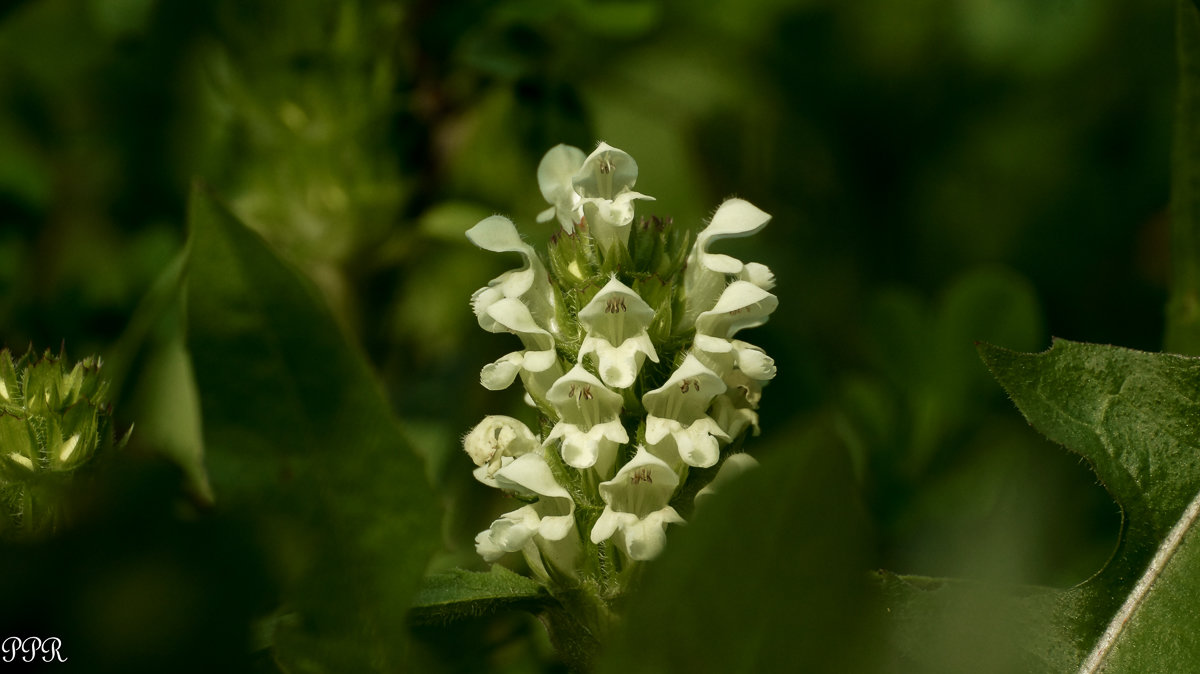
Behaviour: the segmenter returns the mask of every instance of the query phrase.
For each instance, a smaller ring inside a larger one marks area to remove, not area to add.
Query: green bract
[[[114,441],[111,407],[107,400],[107,384],[100,376],[101,360],[95,357],[86,358],[68,369],[64,355],[54,356],[48,351],[39,357],[31,351],[15,361],[7,348],[0,351],[0,526],[6,535],[27,536],[50,532],[61,526],[66,515],[67,499],[64,491],[76,472],[90,463],[97,455],[125,441]]]

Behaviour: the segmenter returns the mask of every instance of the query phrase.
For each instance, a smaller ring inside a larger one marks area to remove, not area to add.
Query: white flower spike
[[[687,493],[702,503],[754,460],[738,451],[748,433],[758,434],[758,406],[764,384],[776,375],[776,363],[761,348],[736,338],[740,331],[764,324],[777,306],[774,276],[766,266],[710,251],[714,242],[761,231],[771,216],[740,198],[725,201],[688,249],[691,233],[667,217],[637,215],[653,198],[636,191],[639,167],[630,154],[602,142],[589,154],[565,144],[550,149],[537,168],[538,187],[549,206],[536,220],[554,224],[547,257],[540,257],[503,215],[486,218],[468,232],[471,242],[492,252],[520,254],[523,266],[502,274],[472,296],[472,307],[482,329],[516,335],[523,347],[482,368],[480,381],[489,391],[507,388],[520,376],[526,402],[538,410],[540,427],[532,429],[511,416],[487,416],[462,439],[478,480],[525,502],[476,536],[476,551],[489,563],[511,553],[522,553],[532,575],[554,596],[580,609],[572,614],[595,634],[611,633],[615,610],[608,597],[626,594],[641,575],[631,571],[662,553],[672,525],[685,522],[674,506]],[[685,481],[710,474],[689,469],[719,466],[716,477],[700,491]],[[604,588],[604,593],[579,592],[581,587]]]

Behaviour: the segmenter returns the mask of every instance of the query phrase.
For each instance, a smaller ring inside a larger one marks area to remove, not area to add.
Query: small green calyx
[[[79,471],[110,448],[123,445],[128,433],[119,440],[114,438],[107,383],[100,377],[101,361],[96,357],[85,358],[69,369],[64,355],[54,356],[48,351],[37,357],[31,350],[15,361],[9,349],[0,351],[0,536],[23,538],[47,534],[61,527],[68,515],[69,485]]]

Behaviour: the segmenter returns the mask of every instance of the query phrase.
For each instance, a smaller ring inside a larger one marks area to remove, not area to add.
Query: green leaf
[[[631,593],[624,622],[611,647],[602,656],[599,672],[705,672],[866,671],[875,653],[863,647],[862,638],[876,614],[866,595],[867,546],[865,514],[854,496],[850,466],[845,451],[822,436],[796,431],[773,455],[765,456],[760,467],[735,480],[703,504],[684,527],[673,533],[664,554],[647,567],[640,585]]]
[[[191,360],[186,344],[185,288],[189,251],[185,248],[163,270],[139,305],[116,346],[111,350],[106,366],[118,410],[124,418],[136,424],[137,433],[132,435],[132,447],[163,454],[182,467],[188,477],[189,489],[203,501],[212,502],[212,492],[205,467],[199,403]],[[127,401],[119,396],[128,391]]]
[[[413,603],[410,619],[419,624],[443,623],[462,618],[479,616],[507,609],[535,609],[549,601],[549,596],[541,585],[500,565],[493,565],[490,571],[486,573],[455,569],[427,577],[419,589]]]
[[[1200,655],[1184,646],[1200,625],[1195,617],[1197,543],[1194,534],[1200,487],[1200,428],[1193,422],[1200,414],[1200,359],[1056,340],[1050,350],[1039,354],[1023,354],[981,344],[981,356],[1031,424],[1049,438],[1084,456],[1122,509],[1124,517],[1121,540],[1112,560],[1100,573],[1082,585],[1062,593],[1055,605],[1060,639],[1086,654],[1084,671],[1187,671]]]
[[[190,204],[191,259],[187,290],[189,341],[202,409],[206,458],[217,505],[254,518],[281,580],[284,606],[273,635],[276,659],[285,670],[311,672],[396,671],[404,660],[406,614],[435,543],[439,517],[419,459],[404,442],[384,396],[358,349],[351,346],[312,287],[201,187],[195,187]]]
[[[1074,593],[1041,587],[1008,587],[968,580],[898,575],[883,571],[873,574],[889,629],[886,651],[892,661],[892,671],[997,674],[1013,672],[1070,672],[1077,668],[1084,653],[1071,637],[1070,621],[1077,608],[1073,603],[1079,597]]]

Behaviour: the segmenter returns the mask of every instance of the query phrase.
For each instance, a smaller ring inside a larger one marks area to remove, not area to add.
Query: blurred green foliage
[[[898,571],[1071,585],[1100,568],[1115,544],[1120,514],[1087,468],[1027,429],[972,352],[974,340],[1037,351],[1052,335],[1156,350],[1161,342],[1167,263],[1165,214],[1173,68],[1171,3],[1064,0],[760,0],[695,4],[674,0],[333,1],[24,0],[0,11],[0,343],[19,350],[67,344],[71,353],[113,356],[120,426],[137,421],[132,456],[165,452],[186,469],[174,497],[150,486],[105,492],[107,509],[62,541],[4,556],[37,579],[70,578],[70,588],[126,581],[137,560],[171,570],[181,587],[200,588],[215,564],[244,559],[232,589],[209,596],[205,610],[243,625],[274,610],[269,567],[243,519],[216,515],[167,517],[168,501],[206,499],[196,405],[179,309],[154,310],[172,294],[169,268],[184,245],[190,181],[199,177],[317,287],[352,344],[363,347],[443,508],[442,548],[430,568],[482,568],[470,541],[505,505],[474,483],[457,438],[484,414],[521,409],[518,398],[478,387],[478,368],[513,345],[476,329],[466,299],[507,264],[471,247],[461,233],[491,212],[509,213],[538,244],[552,233],[530,225],[543,205],[531,179],[542,152],[559,142],[586,148],[602,139],[637,157],[653,213],[698,226],[710,207],[735,192],[775,216],[764,235],[728,247],[775,269],[782,309],[753,336],[780,365],[761,408],[763,436],[747,446],[778,466],[792,460],[798,431],[831,422],[848,450],[851,480],[806,483],[814,502],[862,500],[864,525],[846,525],[845,543],[869,541],[864,563]],[[427,671],[541,671],[555,666],[539,626],[515,614],[415,632],[415,650]],[[155,523],[168,532],[153,546],[124,532],[85,570],[72,550],[117,526],[103,514],[141,510],[156,507]],[[119,623],[63,595],[36,614],[44,627],[66,614],[77,644],[106,642],[88,630]],[[0,617],[15,628],[37,598],[26,593],[0,603]],[[185,621],[173,626],[181,653],[200,646],[204,629]],[[159,591],[149,580],[130,592],[152,604]],[[225,621],[209,621],[210,639],[224,639]],[[192,550],[193,531],[209,546]]]

